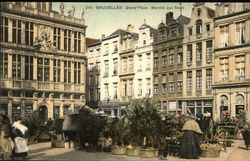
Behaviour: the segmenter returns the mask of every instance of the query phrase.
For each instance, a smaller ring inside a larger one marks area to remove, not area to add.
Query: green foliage
[[[105,125],[103,130],[102,133],[105,138],[111,137],[111,140],[112,138],[114,144],[121,146],[124,146],[126,144],[125,137],[125,129],[126,131],[125,123],[125,119],[123,118],[119,118],[115,117],[117,118],[108,118],[106,125]]]
[[[144,141],[144,137],[146,137],[146,143],[145,147],[152,147],[155,145],[156,139],[159,133],[160,118],[158,114],[157,113],[157,109],[159,108],[159,104],[151,99],[149,98],[142,98],[144,99],[133,100],[130,102],[127,108],[126,112],[126,116],[128,120],[128,126],[129,130],[130,140],[129,139],[130,144],[137,146],[142,146]]]
[[[31,115],[24,120],[24,125],[27,126],[28,130],[28,135],[31,136],[35,136],[36,134],[40,129],[42,125],[42,121],[40,117],[39,113],[36,109],[36,111],[33,111]]]
[[[106,123],[106,119],[98,115],[96,115],[87,109],[83,109],[78,113],[81,115],[80,120],[80,134],[81,144],[83,144],[86,142],[93,146],[97,146],[98,144],[98,139],[100,136],[101,132],[102,132],[104,127]]]

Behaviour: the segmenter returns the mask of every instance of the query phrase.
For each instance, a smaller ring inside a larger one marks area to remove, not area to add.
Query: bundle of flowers
[[[218,144],[212,144],[206,143],[208,144],[201,144],[200,148],[201,146],[201,150],[220,150],[220,145]]]

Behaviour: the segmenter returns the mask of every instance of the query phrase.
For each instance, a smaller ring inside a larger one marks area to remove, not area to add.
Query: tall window
[[[12,36],[12,42],[14,43],[21,44],[21,20],[13,20]]]
[[[0,35],[0,41],[8,42],[8,32],[9,34],[8,29],[8,18],[4,17],[1,17],[1,22],[0,23],[1,25],[0,30],[1,28]]]
[[[235,59],[235,65],[236,63],[235,68],[236,66],[235,73],[235,78],[236,80],[240,80],[245,79],[245,55],[239,55],[241,56],[236,56]]]
[[[164,67],[167,63],[167,56],[165,55],[163,56],[162,57],[162,64]]]
[[[147,89],[146,94],[149,95],[151,94],[151,79],[150,78],[146,78],[147,85]]]
[[[190,28],[188,29],[189,33],[189,36],[193,35],[192,34],[192,28]]]
[[[236,42],[237,44],[241,44],[245,43],[245,22],[239,22],[241,23],[237,23],[236,26]]]
[[[187,90],[192,90],[192,71],[187,71]]]
[[[146,70],[150,70],[151,68],[151,59],[150,55],[151,57],[150,53],[145,54],[147,55],[147,66]]]
[[[212,87],[212,69],[206,69],[206,89],[211,89]]]
[[[122,96],[127,96],[127,80],[123,80],[122,83]]]
[[[228,41],[229,35],[228,37],[229,30],[229,26],[228,25],[226,26],[221,26],[220,29],[220,47],[227,47],[229,43]]]
[[[57,47],[58,50],[60,50],[61,42],[61,29],[59,28],[54,28],[54,46]]]
[[[25,44],[28,45],[33,46],[33,43],[34,39],[33,41],[34,37],[34,23],[29,22],[25,22]]]
[[[209,32],[210,30],[210,24],[206,24],[206,31]]]
[[[108,76],[109,74],[109,62],[110,61],[106,60],[103,62],[105,63],[105,67],[104,76]]]
[[[142,96],[142,79],[138,79],[138,96]]]
[[[133,57],[131,55],[129,58],[129,72],[133,72],[134,68],[133,70]]]
[[[12,78],[15,79],[21,79],[21,55],[13,54],[12,57]]]
[[[170,73],[169,76],[169,91],[172,92],[174,91],[174,85],[175,87],[174,80],[174,73]]]
[[[34,68],[33,63],[33,56],[25,56],[25,80],[33,80],[33,66]]]
[[[0,52],[0,78],[8,78],[8,53],[4,53]]]
[[[228,70],[228,57],[222,57],[224,58],[220,58],[220,67],[221,65],[220,77],[222,81],[224,80],[228,80],[228,73],[229,75]]]
[[[81,33],[79,32],[74,32],[74,52],[80,53],[81,51]]]
[[[159,58],[158,57],[154,57],[154,67],[157,67],[159,62]]]
[[[104,50],[104,55],[108,55],[109,51],[109,44],[108,43],[104,45],[105,51]]]
[[[196,23],[196,34],[201,34],[202,32],[202,20],[197,20]]]
[[[118,98],[117,87],[118,89],[117,82],[115,82],[114,84],[113,82],[114,90],[114,97],[112,98],[117,99]]]
[[[206,40],[206,59],[208,60],[212,60],[213,56],[212,42],[212,40],[208,40],[207,42]]]
[[[169,63],[170,65],[174,64],[174,54],[170,54],[172,55],[169,55]]]
[[[178,91],[182,91],[183,85],[183,81],[182,72],[178,72],[177,75],[178,75],[177,86]]]
[[[165,92],[163,93],[167,92],[167,76],[168,75],[164,74],[162,76],[162,89],[163,91],[161,92]]]
[[[187,60],[188,62],[192,62],[192,44],[188,45],[187,46]]]
[[[178,48],[177,59],[178,64],[179,63],[183,63],[183,50],[182,46],[179,46]]]
[[[163,29],[161,32],[160,30],[159,37],[160,41],[165,39],[165,31]]]
[[[55,60],[57,59],[53,60],[53,81],[56,82],[60,82],[60,78],[61,68],[61,60]]]
[[[128,86],[129,84],[128,91],[129,89],[128,94],[129,96],[133,96],[133,79],[130,79],[128,83],[129,83]]]
[[[158,83],[159,84],[158,76],[154,76],[154,93],[158,93],[159,87]]]
[[[76,84],[80,84],[81,82],[81,63],[79,62],[74,62],[74,83]]]
[[[136,71],[141,72],[142,70],[142,55],[138,55],[138,70]]]
[[[47,58],[38,58],[38,64],[37,68],[38,74],[38,81],[49,81],[50,71],[50,60]]]
[[[117,42],[116,40],[114,43],[113,41],[113,45],[114,53],[118,51]]]
[[[201,70],[197,70],[196,73],[196,89],[200,90],[202,87],[202,71]]]
[[[64,51],[71,51],[71,31],[66,29],[64,31]]]
[[[64,83],[71,83],[71,62],[69,61],[64,61]]]
[[[201,43],[197,43],[196,46],[196,61],[201,61],[202,59],[202,43],[200,42]]]
[[[123,73],[127,73],[127,59],[128,58],[124,57],[122,59],[122,67],[123,71],[122,69]]]
[[[118,73],[118,62],[116,57],[115,59],[113,59],[114,70],[113,71],[113,75],[117,75]]]
[[[104,85],[105,87],[104,89],[105,95],[106,100],[108,97],[109,99],[109,85],[110,84],[106,83]]]
[[[177,36],[177,32],[176,28],[172,28],[170,31],[172,39],[173,38]]]

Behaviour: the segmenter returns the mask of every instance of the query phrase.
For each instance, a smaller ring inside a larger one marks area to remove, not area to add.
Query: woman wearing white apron
[[[13,157],[21,157],[25,158],[28,154],[27,151],[28,153],[28,147],[25,139],[24,138],[26,131],[27,133],[28,128],[24,125],[21,122],[21,120],[17,120],[19,121],[14,122],[12,126],[13,130],[12,128],[12,133],[15,145],[15,147],[13,151]]]

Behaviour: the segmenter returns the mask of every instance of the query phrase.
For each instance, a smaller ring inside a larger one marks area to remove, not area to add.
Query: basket
[[[214,150],[210,149],[211,150],[202,150],[201,153],[201,157],[210,158],[214,158],[219,157],[220,153],[220,152],[219,148],[218,150]]]

